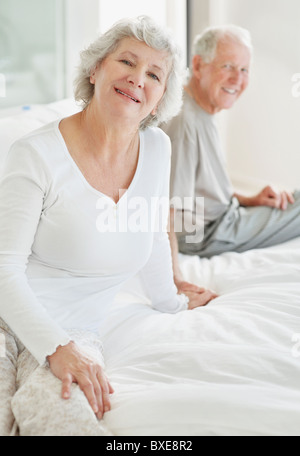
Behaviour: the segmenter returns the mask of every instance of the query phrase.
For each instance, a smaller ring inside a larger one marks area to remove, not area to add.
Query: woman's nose
[[[144,76],[142,72],[140,71],[133,71],[128,77],[128,82],[134,85],[135,87],[142,88],[144,87]]]

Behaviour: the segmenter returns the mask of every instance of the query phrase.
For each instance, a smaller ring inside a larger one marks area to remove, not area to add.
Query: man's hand
[[[190,283],[185,281],[176,281],[176,285],[179,293],[184,293],[189,299],[189,309],[191,310],[195,308],[207,305],[209,302],[218,297],[218,295],[214,292]]]
[[[285,191],[281,192],[277,192],[270,186],[266,186],[260,193],[255,196],[251,197],[245,197],[239,194],[235,194],[241,205],[247,207],[261,206],[265,206],[282,210],[286,210],[289,204],[293,204],[295,201],[292,193]]]

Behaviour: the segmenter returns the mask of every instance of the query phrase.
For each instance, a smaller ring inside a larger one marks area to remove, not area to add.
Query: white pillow
[[[67,117],[79,111],[80,109],[76,104],[74,100],[68,99],[45,105],[36,105],[25,107],[19,107],[12,110],[8,110],[7,113],[11,112],[9,117],[0,117],[0,174],[3,167],[4,162],[11,145],[18,139],[36,129],[59,118]]]

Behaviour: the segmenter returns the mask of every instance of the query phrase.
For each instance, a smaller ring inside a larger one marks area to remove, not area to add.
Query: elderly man
[[[185,254],[209,257],[229,251],[241,252],[250,249],[265,247],[280,243],[300,235],[300,191],[293,195],[287,192],[276,193],[271,187],[266,187],[257,196],[249,197],[234,193],[227,171],[214,115],[224,109],[230,109],[248,86],[252,49],[251,40],[249,32],[237,26],[225,26],[208,29],[195,40],[191,77],[185,88],[183,108],[180,114],[168,124],[161,126],[171,139],[172,145],[172,161],[170,194],[172,203],[171,216],[170,238],[172,250],[175,282],[179,290],[192,289],[192,285],[184,283],[178,263],[178,250]],[[211,297],[202,295],[203,303],[207,303]]]

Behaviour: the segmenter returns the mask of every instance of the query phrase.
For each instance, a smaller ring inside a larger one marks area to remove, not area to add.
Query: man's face
[[[243,45],[236,42],[231,39],[227,38],[218,43],[215,59],[210,63],[204,63],[201,59],[201,63],[198,73],[198,80],[199,84],[198,89],[199,104],[208,112],[213,114],[223,109],[230,109],[236,101],[248,86],[249,78],[249,70],[251,58],[251,54],[249,49]]]

